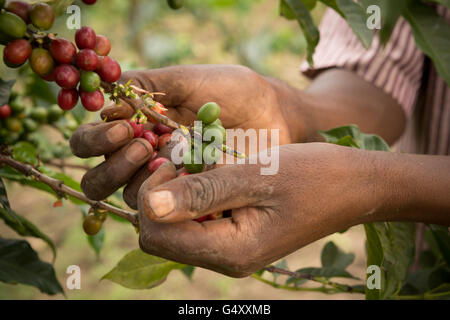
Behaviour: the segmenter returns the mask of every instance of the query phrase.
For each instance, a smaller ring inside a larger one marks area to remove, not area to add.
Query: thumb
[[[172,223],[195,219],[211,213],[253,205],[268,197],[271,189],[266,186],[267,182],[265,177],[260,175],[258,165],[236,165],[228,166],[198,174],[180,177],[165,183],[153,189],[149,189],[149,185],[144,183],[138,193],[138,205],[139,211],[150,219],[156,222]]]

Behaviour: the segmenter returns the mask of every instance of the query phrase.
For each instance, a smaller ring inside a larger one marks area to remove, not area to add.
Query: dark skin
[[[277,80],[263,77],[246,68],[233,66],[184,66],[129,73],[122,80],[134,79],[135,83],[149,91],[161,91],[169,93],[160,100],[169,109],[168,116],[180,123],[187,124],[192,122],[199,107],[210,101],[217,101],[222,107],[221,119],[226,128],[280,128],[280,162],[278,175],[261,176],[259,164],[228,165],[200,174],[176,178],[176,170],[172,163],[163,164],[151,177],[141,166],[150,158],[153,151],[145,140],[132,140],[130,126],[122,119],[131,116],[133,109],[129,106],[108,106],[101,114],[114,122],[86,125],[79,128],[72,138],[71,144],[74,154],[83,157],[111,154],[105,162],[85,175],[82,184],[84,192],[93,199],[105,198],[121,185],[128,184],[123,197],[130,206],[140,210],[140,246],[146,252],[169,259],[210,269],[235,277],[246,276],[266,265],[322,237],[358,224],[376,221],[417,221],[450,225],[450,162],[448,157],[410,155],[381,152],[371,152],[319,143],[299,143],[319,141],[315,132],[351,123],[358,124],[364,132],[377,133],[392,144],[402,134],[405,124],[405,118],[401,108],[391,97],[349,72],[338,70],[327,71],[314,80],[306,91],[297,90]],[[199,224],[191,220],[209,213],[230,210],[233,217]]]

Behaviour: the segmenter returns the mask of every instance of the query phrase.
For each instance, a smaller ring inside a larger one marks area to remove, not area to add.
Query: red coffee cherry
[[[138,123],[138,120],[134,120],[134,121],[129,120],[128,122],[132,127],[134,131],[134,138],[138,138],[142,137],[142,136],[144,132],[144,128],[143,124]]]
[[[6,7],[5,9],[10,12],[15,14],[21,18],[26,24],[30,24],[30,20],[29,13],[31,9],[31,4],[28,3],[23,1],[11,1]]]
[[[69,110],[73,109],[76,105],[78,101],[79,97],[78,91],[75,89],[61,89],[58,95],[58,105],[64,110]]]
[[[4,119],[9,118],[12,112],[10,107],[7,103],[6,105],[0,106],[0,119]]]
[[[97,72],[100,75],[101,79],[107,82],[115,82],[119,80],[121,76],[121,68],[117,61],[116,61],[110,57],[107,56],[100,60]]]
[[[80,94],[81,100],[81,102],[86,110],[89,111],[93,112],[97,111],[101,109],[105,103],[105,98],[102,93],[99,88],[99,90],[92,92],[86,92],[81,90]]]
[[[68,89],[75,88],[79,82],[80,78],[80,76],[79,72],[76,68],[71,65],[65,64],[58,66],[54,71],[54,75],[55,81],[59,86],[65,89]]]
[[[83,70],[88,71],[93,71],[97,69],[99,60],[97,54],[91,49],[83,49],[77,54],[76,58],[76,62],[77,66]]]
[[[111,49],[111,44],[110,40],[106,37],[102,35],[97,35],[96,38],[95,52],[100,56],[106,56],[110,53]]]
[[[153,174],[163,163],[171,161],[169,159],[165,158],[158,158],[149,162],[148,167],[148,171],[149,169],[150,174]]]
[[[104,98],[103,94],[100,89],[99,90],[92,92],[87,92],[81,91],[80,93],[81,101],[86,110],[93,112],[95,112],[99,110],[103,107],[104,103]]]
[[[170,132],[159,137],[158,146],[160,150],[167,144],[171,141],[172,135]]]
[[[4,60],[13,65],[20,65],[26,62],[26,60],[30,57],[32,50],[31,44],[27,41],[23,39],[15,40],[11,42],[5,47],[4,52]]]
[[[96,0],[82,0],[83,2],[84,3],[88,5],[92,5],[96,3],[98,1]]]
[[[172,131],[174,130],[164,124],[158,123],[157,123],[154,128],[154,132],[159,135],[163,135],[166,134],[174,132]]]
[[[75,37],[76,44],[79,49],[93,49],[95,48],[96,40],[96,36],[95,32],[92,28],[85,26],[84,26],[76,32]]]
[[[76,54],[76,49],[73,43],[65,39],[57,39],[53,41],[52,42],[50,46],[50,52],[55,61],[59,63],[66,64],[71,64]]]
[[[201,223],[205,221],[207,221],[209,216],[208,215],[195,219],[193,220],[200,223]]]
[[[150,131],[145,131],[142,137],[145,139],[152,145],[153,149],[157,149],[156,148],[158,145],[158,137],[154,132]]]

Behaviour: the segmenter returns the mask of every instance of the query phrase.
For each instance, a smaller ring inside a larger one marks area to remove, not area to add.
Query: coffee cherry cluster
[[[55,125],[64,116],[64,112],[57,105],[53,105],[47,108],[43,107],[31,107],[25,103],[24,99],[17,92],[12,92],[8,104],[0,106],[0,144],[13,144],[19,141],[25,141],[30,140],[29,135],[39,129],[41,125],[50,124]],[[70,121],[66,118],[64,121],[66,130],[66,126],[71,126],[70,130],[74,129],[77,125],[76,123],[71,123],[76,120]]]
[[[32,70],[46,81],[55,81],[61,88],[58,97],[58,103],[62,110],[70,110],[74,108],[80,99],[86,110],[93,112],[100,110],[104,104],[104,97],[100,87],[102,81],[111,83],[119,80],[121,73],[121,68],[117,61],[107,55],[111,52],[111,42],[104,35],[97,35],[92,28],[85,26],[76,32],[75,39],[76,47],[71,41],[61,38],[57,39],[53,36],[41,37],[38,31],[51,29],[54,21],[54,13],[52,7],[43,2],[32,5],[22,1],[11,1],[0,15],[0,43],[6,45],[3,56],[4,63],[11,68],[17,68],[21,66],[28,60]],[[92,4],[96,1],[84,1],[88,4]]]
[[[221,152],[220,148],[226,140],[226,131],[219,118],[220,114],[220,106],[214,102],[209,102],[202,106],[197,113],[197,118],[202,124],[200,133],[200,128],[194,127],[194,134],[201,134],[203,140],[200,147],[196,142],[194,137],[191,142],[190,152],[186,152],[183,157],[184,166],[189,173],[198,173],[203,171],[206,164],[215,164],[219,159]]]

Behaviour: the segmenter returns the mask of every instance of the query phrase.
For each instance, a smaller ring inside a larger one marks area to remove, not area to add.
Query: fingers
[[[106,198],[126,183],[152,155],[153,151],[151,144],[146,139],[135,139],[125,146],[119,151],[110,156],[107,160],[96,167],[88,171],[83,178],[81,184],[84,193],[92,200],[101,200]]]
[[[81,158],[86,158],[111,153],[119,149],[131,141],[134,135],[132,127],[125,121],[115,121],[107,123],[99,121],[93,123],[81,125],[72,136],[70,140],[70,145],[73,154]]]
[[[127,205],[132,209],[137,210],[137,195],[140,188],[143,183],[150,177],[150,173],[147,167],[148,166],[144,166],[132,177],[128,184],[125,188],[123,194],[123,198]]]
[[[251,165],[240,166],[236,165],[224,167],[199,174],[181,177],[154,188],[150,182],[146,181],[141,187],[138,194],[138,207],[140,212],[145,214],[149,219],[159,222],[171,223],[195,219],[214,212],[243,207],[260,202],[265,199],[269,199],[274,189],[266,178],[260,176],[257,166]]]
[[[102,109],[101,113],[101,117],[102,119],[107,121],[111,121],[119,119],[127,119],[131,118],[134,114],[135,110],[132,106],[127,103],[123,101],[122,101],[120,105],[118,105],[113,102],[110,103]]]

